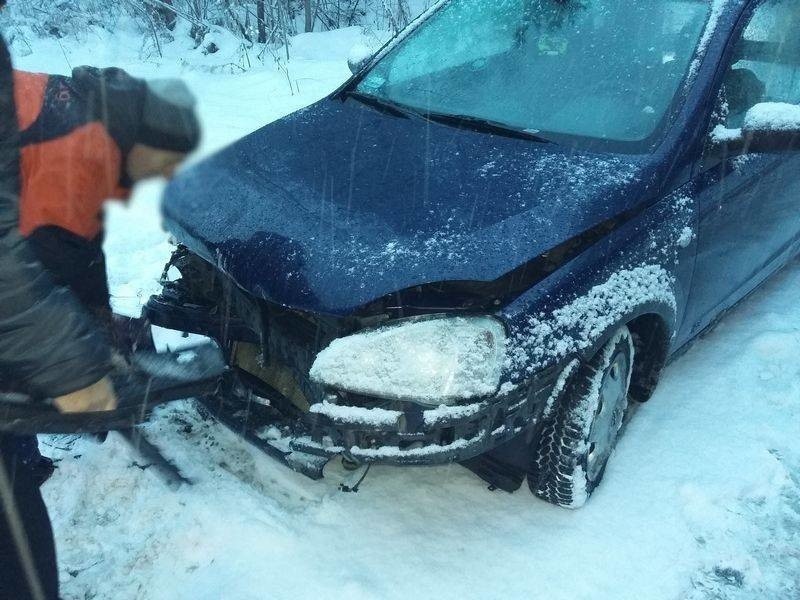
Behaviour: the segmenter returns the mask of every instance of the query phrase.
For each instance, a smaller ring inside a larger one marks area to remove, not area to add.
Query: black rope
[[[339,487],[340,491],[347,493],[357,493],[361,484],[365,479],[371,467],[371,463],[367,465],[367,466],[364,472],[357,482],[351,487],[344,484],[340,484]]]

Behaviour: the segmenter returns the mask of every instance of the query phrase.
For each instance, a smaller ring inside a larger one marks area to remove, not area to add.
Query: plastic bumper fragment
[[[337,401],[342,410],[319,410],[306,416],[305,435],[295,437],[290,443],[291,448],[305,453],[328,457],[342,454],[355,461],[400,465],[427,465],[463,461],[484,453],[514,438],[537,424],[557,378],[558,368],[553,368],[541,374],[529,385],[519,387],[503,395],[469,405],[445,406],[433,409],[402,402],[383,403],[371,409],[363,406],[371,401],[365,398],[337,397]],[[400,416],[396,419],[389,419],[396,411]]]

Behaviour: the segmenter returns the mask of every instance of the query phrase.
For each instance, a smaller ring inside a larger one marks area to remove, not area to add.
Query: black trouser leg
[[[35,435],[28,436],[17,436],[18,458],[25,466],[36,467],[42,458],[42,456],[39,450],[38,439]]]
[[[38,486],[29,469],[18,460],[17,451],[18,440],[13,436],[0,433],[0,598],[19,600],[54,600],[58,598],[58,575],[54,541],[50,520]]]

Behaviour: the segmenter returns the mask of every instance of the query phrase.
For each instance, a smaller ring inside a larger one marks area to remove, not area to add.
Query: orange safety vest
[[[127,199],[130,191],[120,185],[124,166],[122,151],[103,123],[90,117],[80,95],[69,77],[14,71],[14,89],[19,128],[21,133],[20,145],[21,187],[20,210],[20,230],[25,237],[41,227],[57,226],[88,240],[96,238],[102,232],[102,205],[110,198]]]

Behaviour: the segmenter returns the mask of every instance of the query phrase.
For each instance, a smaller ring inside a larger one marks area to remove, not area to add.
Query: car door
[[[698,166],[695,187],[699,215],[696,264],[686,316],[694,333],[705,327],[723,310],[731,306],[760,283],[792,253],[800,231],[800,152],[793,151],[752,153],[729,156],[718,155],[710,142]],[[800,104],[800,0],[765,0],[756,8],[742,34],[734,43],[731,62],[726,67],[715,124],[730,129],[740,128],[748,110],[757,104],[768,102]]]

